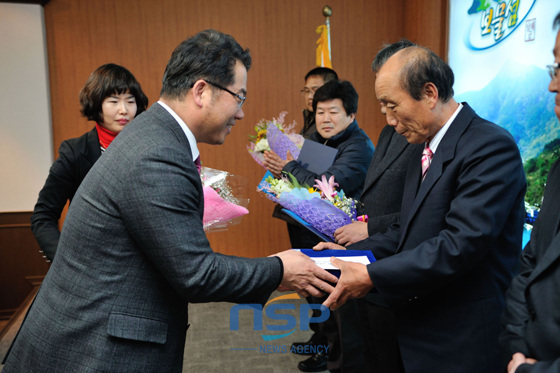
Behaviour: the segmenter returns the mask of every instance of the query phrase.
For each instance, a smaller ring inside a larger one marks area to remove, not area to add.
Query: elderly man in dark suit
[[[188,303],[218,301],[264,303],[277,287],[297,290],[305,296],[322,294],[316,287],[329,291],[333,288],[319,278],[336,282],[336,277],[318,268],[303,254],[290,251],[267,258],[250,259],[221,255],[213,252],[202,228],[203,204],[201,180],[196,166],[198,155],[197,143],[222,144],[237,120],[243,119],[242,105],[245,100],[250,55],[232,37],[213,30],[206,30],[181,43],[173,53],[165,72],[160,100],[125,128],[87,175],[73,201],[62,231],[57,257],[49,271],[8,356],[4,372],[178,372],[182,370],[185,338],[188,325]]]
[[[429,50],[415,45],[400,49],[389,46],[378,53],[374,62],[376,95],[389,124],[410,143],[425,145],[414,153],[406,173],[400,221],[383,234],[379,233],[347,248],[371,250],[378,260],[368,265],[331,260],[342,272],[339,283],[324,304],[334,309],[351,297],[362,297],[372,290],[377,291],[395,313],[399,343],[406,372],[494,373],[499,371],[500,363],[498,348],[499,318],[504,306],[504,294],[518,262],[521,247],[526,183],[520,155],[515,141],[506,130],[481,118],[465,103],[457,103],[453,98],[453,73],[447,64]],[[335,248],[336,244],[320,244],[318,248],[328,247]]]
[[[502,320],[503,329],[500,339],[502,344],[505,360],[509,362],[507,369],[509,373],[552,373],[560,371],[560,313],[558,305],[560,301],[560,158],[552,167],[547,179],[542,208],[535,223],[530,240],[522,253],[520,272],[513,280],[506,299],[506,309]],[[556,94],[555,112],[560,120],[560,79],[559,75],[560,53],[560,30],[553,50],[555,64],[548,66],[551,77],[549,91]],[[554,20],[554,27],[560,27],[560,12]]]

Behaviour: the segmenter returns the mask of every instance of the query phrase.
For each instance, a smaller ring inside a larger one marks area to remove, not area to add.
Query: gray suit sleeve
[[[158,148],[139,155],[123,181],[120,211],[126,228],[149,260],[175,289],[190,302],[225,301],[253,303],[252,302],[264,303],[281,280],[282,268],[278,258],[264,258],[250,259],[223,255],[213,252],[203,230],[199,199],[203,197],[199,175],[193,163],[189,163],[184,150],[173,146]]]

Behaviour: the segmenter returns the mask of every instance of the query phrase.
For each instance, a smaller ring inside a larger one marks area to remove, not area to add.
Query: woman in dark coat
[[[46,181],[40,193],[31,218],[31,227],[45,258],[49,261],[54,259],[60,235],[58,224],[63,210],[67,202],[71,201],[80,184],[93,165],[122,129],[137,115],[146,110],[148,100],[136,78],[124,67],[113,64],[107,64],[101,66],[92,73],[79,94],[81,113],[91,121],[96,122],[96,126],[90,131],[79,137],[63,141],[58,151],[59,155],[51,167]]]

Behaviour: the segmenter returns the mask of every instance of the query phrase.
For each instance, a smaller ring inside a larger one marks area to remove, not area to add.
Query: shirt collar
[[[170,107],[160,100],[160,101],[156,102],[161,106],[173,116],[173,117],[178,123],[185,134],[188,140],[192,155],[194,161],[199,157],[199,151],[197,147],[197,142],[195,136],[185,123]]]
[[[464,106],[460,103],[459,103],[457,108],[453,114],[448,120],[444,126],[440,129],[434,137],[429,143],[429,147],[435,155],[436,150],[448,129],[462,108]]]

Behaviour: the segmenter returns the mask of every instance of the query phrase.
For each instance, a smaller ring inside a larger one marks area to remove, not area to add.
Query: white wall
[[[48,79],[48,72],[43,8],[39,5],[0,3],[0,212],[32,211],[38,194],[44,183],[53,160],[52,151],[52,133]]]

